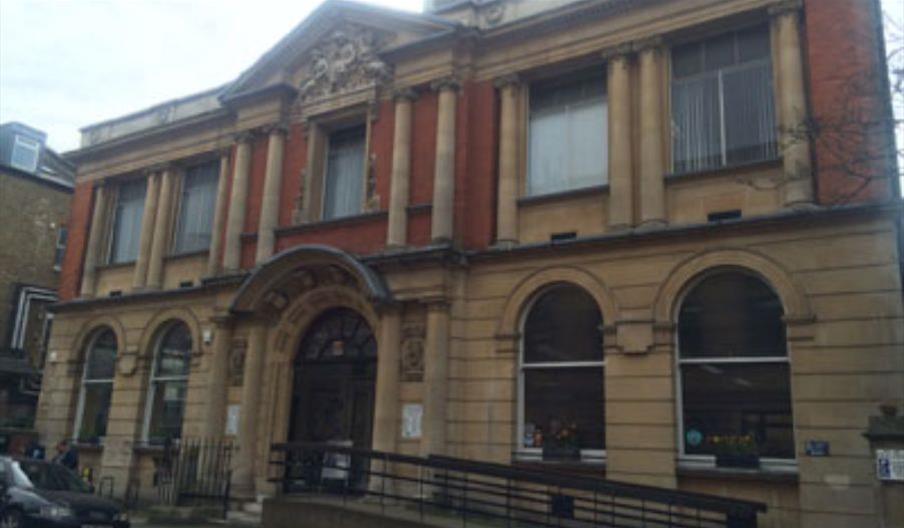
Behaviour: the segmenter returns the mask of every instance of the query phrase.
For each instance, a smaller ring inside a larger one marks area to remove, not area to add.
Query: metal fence
[[[221,509],[224,519],[228,510],[231,487],[231,463],[234,444],[228,439],[184,438],[166,446],[155,474],[154,482],[157,489],[159,503],[177,506],[211,505]]]
[[[623,483],[593,477],[572,475],[441,456],[417,457],[325,444],[294,443],[273,445],[271,449],[272,481],[280,483],[284,493],[338,494],[344,497],[376,497],[380,506],[397,505],[417,510],[422,521],[425,515],[453,515],[461,520],[462,526],[490,521],[507,527],[720,528],[756,528],[758,512],[766,511],[766,504],[661,488]]]

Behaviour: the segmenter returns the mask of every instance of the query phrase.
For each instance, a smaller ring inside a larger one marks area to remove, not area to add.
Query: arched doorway
[[[359,313],[347,308],[333,308],[321,314],[310,326],[301,341],[295,360],[289,440],[297,442],[328,442],[368,449],[371,445],[373,421],[377,350],[377,343],[371,327]]]

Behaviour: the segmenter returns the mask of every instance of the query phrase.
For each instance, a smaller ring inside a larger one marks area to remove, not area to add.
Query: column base
[[[494,249],[501,249],[505,250],[512,249],[520,244],[517,240],[497,240],[491,247]]]
[[[607,233],[626,233],[631,231],[633,227],[631,224],[622,223],[618,224],[607,225]]]
[[[649,219],[641,222],[635,229],[635,231],[642,232],[648,231],[652,231],[664,228],[668,226],[668,222],[663,219]]]

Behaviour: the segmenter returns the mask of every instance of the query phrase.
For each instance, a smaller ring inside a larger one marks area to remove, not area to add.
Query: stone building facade
[[[769,505],[765,526],[876,526],[880,515],[864,427],[879,402],[904,400],[900,201],[889,134],[877,5],[859,0],[492,1],[439,3],[426,15],[329,0],[231,84],[84,129],[66,260],[39,419],[46,441],[72,436],[82,444],[82,461],[113,480],[116,491],[152,495],[155,458],[166,438],[231,436],[238,444],[233,489],[245,498],[271,494],[267,463],[270,444],[289,440],[341,440],[378,450],[452,456],[591,472],[614,479],[761,500]],[[760,458],[755,471],[716,464],[723,442],[746,443]],[[829,456],[808,456],[811,441],[829,442]]]

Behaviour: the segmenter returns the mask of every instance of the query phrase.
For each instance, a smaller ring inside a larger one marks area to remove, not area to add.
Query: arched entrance
[[[368,449],[371,445],[373,422],[377,351],[377,344],[372,328],[358,312],[348,308],[333,308],[324,312],[310,325],[301,342],[293,365],[294,374],[289,432],[289,440],[297,442],[328,442]]]

